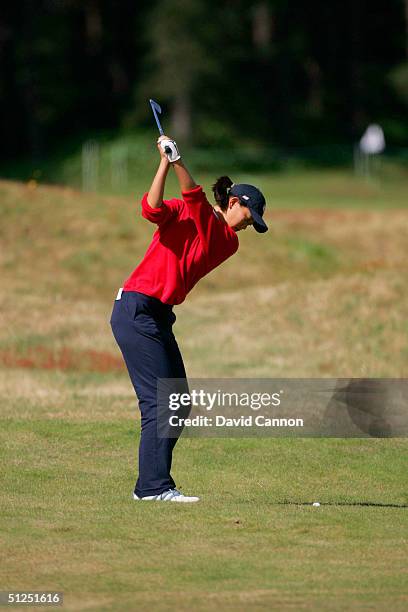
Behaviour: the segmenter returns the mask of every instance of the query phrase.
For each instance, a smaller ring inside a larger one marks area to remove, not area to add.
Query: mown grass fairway
[[[134,484],[139,423],[136,400],[108,324],[116,291],[142,256],[154,228],[139,216],[135,199],[82,194],[72,189],[1,182],[0,394],[1,410],[1,590],[63,590],[66,610],[299,610],[403,610],[407,609],[408,445],[406,439],[182,439],[176,448],[173,473],[183,491],[203,496],[200,504],[189,506],[137,503],[130,498]],[[318,204],[303,202],[296,175],[277,177],[279,189],[291,195],[266,216],[272,230],[261,238],[250,230],[241,234],[238,254],[200,283],[177,312],[175,330],[190,377],[353,377],[366,376],[403,377],[407,375],[407,260],[408,226],[406,177],[391,186],[366,186],[339,175],[335,181],[322,173],[327,211],[321,193]],[[375,210],[371,210],[365,189],[375,189]],[[141,184],[137,197],[148,187]]]

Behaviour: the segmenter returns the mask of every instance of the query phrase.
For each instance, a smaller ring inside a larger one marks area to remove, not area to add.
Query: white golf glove
[[[160,146],[165,153],[169,161],[172,162],[179,160],[181,158],[176,142],[173,140],[168,139],[164,139],[159,141]]]

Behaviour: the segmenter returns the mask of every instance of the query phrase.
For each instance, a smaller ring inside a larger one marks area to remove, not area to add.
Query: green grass
[[[82,193],[74,189],[0,181],[0,262],[2,281],[0,292],[0,455],[2,463],[0,507],[1,540],[0,589],[64,590],[66,610],[270,610],[316,609],[333,610],[405,610],[408,602],[406,584],[408,493],[407,439],[181,439],[176,448],[173,473],[182,490],[203,496],[201,503],[193,506],[135,503],[131,498],[135,478],[139,420],[136,400],[108,325],[116,290],[142,257],[152,234],[152,226],[139,216],[137,199],[147,187],[145,177],[135,177],[133,198]],[[249,230],[240,235],[239,253],[203,280],[176,311],[175,330],[190,377],[407,377],[407,187],[405,171],[384,168],[381,180],[370,184],[345,172],[293,172],[240,176],[265,186],[270,204],[267,218],[272,230],[262,237]],[[209,192],[210,174],[199,176]],[[177,193],[172,177],[168,194]],[[323,503],[319,509],[310,506],[315,499]]]
[[[408,467],[404,440],[180,440],[173,467],[183,490],[201,493],[202,503],[190,507],[132,502],[130,497],[134,482],[135,449],[138,435],[134,419],[97,422],[37,418],[31,405],[32,419],[6,419],[2,426],[2,460],[9,466],[2,485],[2,551],[8,563],[2,568],[4,588],[64,590],[66,609],[125,610],[137,599],[138,609],[171,609],[176,598],[178,609],[259,609],[270,608],[381,609],[387,604],[400,611],[406,604],[406,542],[404,535],[408,525],[408,508],[391,506],[408,504],[407,482],[400,479]],[[70,401],[71,412],[81,411],[80,399]],[[310,504],[318,499],[323,505],[315,509]]]

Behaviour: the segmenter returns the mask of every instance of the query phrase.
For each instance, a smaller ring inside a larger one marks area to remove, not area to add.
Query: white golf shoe
[[[133,492],[133,499],[139,501],[167,501],[183,503],[189,503],[198,502],[201,498],[194,496],[186,496],[175,488],[174,488],[157,495],[141,497],[139,497]]]

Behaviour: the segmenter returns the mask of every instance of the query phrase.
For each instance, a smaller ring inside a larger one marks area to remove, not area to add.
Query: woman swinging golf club
[[[161,160],[149,191],[141,198],[142,216],[158,226],[143,259],[123,285],[115,301],[111,319],[113,333],[122,353],[139,402],[141,414],[141,436],[139,450],[139,472],[133,499],[147,501],[197,502],[199,498],[185,495],[178,490],[170,473],[173,449],[177,439],[159,437],[157,429],[157,379],[168,378],[187,379],[182,357],[171,328],[176,319],[172,306],[183,303],[187,294],[199,280],[235,253],[239,245],[237,232],[252,224],[257,232],[266,232],[268,228],[262,218],[265,208],[265,198],[255,186],[244,184],[235,184],[226,176],[220,177],[212,187],[216,204],[214,207],[209,203],[201,186],[197,185],[179,156],[176,143],[163,134],[157,141]],[[174,166],[183,199],[163,200],[165,184],[170,165]]]

